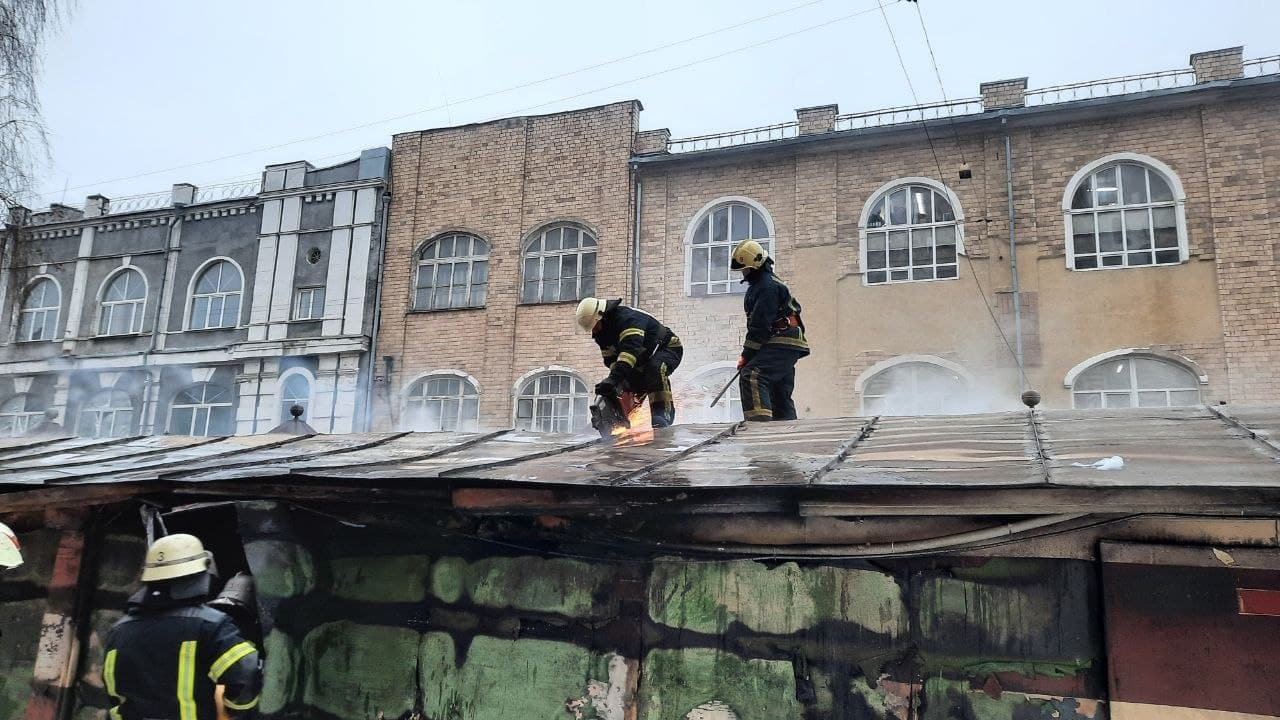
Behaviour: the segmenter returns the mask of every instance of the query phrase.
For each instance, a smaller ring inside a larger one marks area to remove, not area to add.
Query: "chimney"
[[[980,91],[984,111],[1025,106],[1025,95],[1028,77],[987,82],[980,85]]]
[[[197,186],[187,183],[179,183],[172,186],[171,204],[175,207],[182,207],[195,204],[196,198]]]
[[[668,152],[668,145],[672,135],[668,128],[635,132],[633,152],[637,155],[643,155],[660,154]]]
[[[84,218],[97,218],[109,214],[110,210],[110,201],[108,197],[98,194],[87,196],[85,203],[83,214]]]
[[[1231,80],[1243,78],[1243,46],[1234,47],[1197,53],[1190,55],[1190,63],[1194,72],[1197,84],[1222,80]]]
[[[23,205],[9,205],[7,216],[4,224],[9,227],[24,227],[30,225],[31,219],[31,210]]]
[[[59,203],[51,203],[49,208],[50,222],[59,222],[81,220],[84,216],[84,212],[78,208]]]
[[[836,118],[838,114],[838,104],[829,104],[795,109],[796,114],[799,125],[799,135],[825,133],[834,131]]]

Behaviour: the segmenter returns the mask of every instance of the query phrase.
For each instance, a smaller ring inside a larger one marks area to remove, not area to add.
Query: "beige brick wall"
[[[393,141],[393,197],[384,278],[382,319],[377,354],[395,358],[392,377],[379,384],[375,428],[398,427],[406,383],[425,372],[453,369],[474,376],[481,388],[481,422],[488,427],[507,427],[511,424],[513,385],[524,373],[553,364],[575,370],[591,385],[603,369],[591,338],[573,333],[573,311],[577,301],[545,305],[520,305],[521,247],[530,234],[551,222],[570,221],[591,229],[598,239],[597,293],[616,298],[627,293],[632,199],[628,165],[638,109],[635,103],[623,102],[585,110],[398,135]],[[411,303],[417,252],[423,243],[449,230],[464,230],[487,240],[491,245],[488,299],[486,308],[429,312],[413,311]]]
[[[1013,130],[1014,189],[1021,287],[1029,301],[1023,318],[1030,384],[1042,390],[1048,407],[1070,407],[1070,392],[1062,383],[1069,369],[1097,355],[1124,348],[1145,348],[1189,357],[1210,380],[1201,390],[1204,401],[1280,402],[1280,222],[1270,210],[1280,189],[1280,125],[1273,120],[1276,102],[1261,100]],[[686,372],[737,356],[743,325],[741,297],[691,298],[685,290],[685,233],[700,209],[718,198],[743,195],[765,206],[774,220],[779,272],[803,304],[815,354],[799,364],[797,399],[802,415],[856,414],[861,403],[853,387],[861,373],[878,362],[903,355],[931,355],[959,364],[971,374],[991,407],[1016,406],[1018,375],[988,308],[999,317],[1010,344],[1015,341],[1006,308],[1010,284],[1004,147],[1001,135],[961,139],[935,132],[936,163],[923,136],[867,149],[835,149],[830,145],[806,146],[805,151],[759,160],[743,154],[732,164],[643,166],[642,249],[643,305],[661,313],[687,341]],[[1145,154],[1172,168],[1185,188],[1189,261],[1176,266],[1075,273],[1065,267],[1063,193],[1075,173],[1090,162],[1115,153]],[[859,215],[876,190],[894,179],[916,176],[938,178],[940,164],[943,182],[956,194],[965,216],[965,244],[973,265],[961,260],[958,280],[865,287],[859,270]],[[957,172],[966,161],[973,177],[962,181]]]

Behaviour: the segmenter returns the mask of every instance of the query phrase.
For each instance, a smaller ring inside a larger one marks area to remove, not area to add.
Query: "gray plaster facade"
[[[321,169],[302,161],[265,167],[260,183],[241,192],[203,192],[188,184],[175,185],[171,194],[124,200],[113,213],[109,199],[90,195],[83,209],[57,205],[41,212],[11,211],[0,254],[0,437],[39,433],[65,433],[97,438],[160,434],[220,435],[265,433],[288,418],[291,404],[305,405],[304,421],[320,432],[343,433],[367,430],[373,341],[388,189],[390,150],[376,147],[349,161]]]

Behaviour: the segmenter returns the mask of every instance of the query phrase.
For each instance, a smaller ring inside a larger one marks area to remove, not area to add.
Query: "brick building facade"
[[[980,98],[896,111],[840,115],[834,105],[800,109],[794,124],[676,141],[666,129],[634,133],[639,103],[400,135],[394,141],[392,214],[379,341],[381,426],[423,429],[458,426],[582,427],[583,394],[603,370],[590,339],[573,334],[570,304],[587,291],[522,297],[546,271],[545,229],[559,224],[590,233],[597,243],[596,294],[629,299],[662,318],[683,338],[687,353],[676,383],[682,422],[734,418],[733,408],[706,409],[704,400],[730,376],[744,330],[739,286],[726,268],[728,246],[745,236],[770,242],[781,273],[803,303],[814,354],[799,365],[797,400],[802,416],[971,411],[1014,407],[1022,384],[1042,390],[1048,408],[1280,401],[1280,216],[1271,209],[1280,192],[1280,125],[1274,119],[1280,95],[1280,62],[1273,58],[1244,62],[1240,47],[1194,55],[1189,70],[1028,91],[1026,78],[985,83]],[[438,268],[473,273],[477,255],[458,260],[463,236],[469,249],[483,241],[488,265],[487,300],[475,302]],[[1018,266],[1016,303],[1010,253],[1010,205]],[[567,374],[571,381],[537,383],[539,373]]]

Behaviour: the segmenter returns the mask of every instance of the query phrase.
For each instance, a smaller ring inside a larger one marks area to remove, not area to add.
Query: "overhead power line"
[[[649,55],[771,19],[819,4],[826,0],[809,0],[794,6],[636,52],[575,69],[438,105],[322,133],[253,149],[127,176],[123,176],[41,193],[41,198],[67,191],[94,188],[110,183],[127,181],[253,155],[360,130],[474,102],[559,80]],[[846,20],[875,10],[871,8],[754,43],[740,48],[566,97],[503,114],[505,116],[592,94],[707,62],[753,47],[770,43]]]

